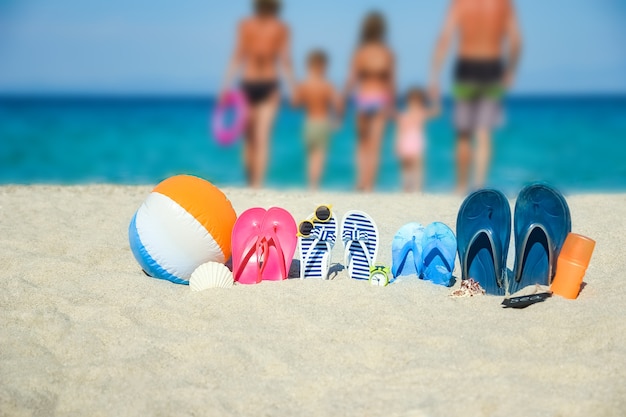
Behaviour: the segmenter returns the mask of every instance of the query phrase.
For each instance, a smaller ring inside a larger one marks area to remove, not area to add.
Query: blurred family
[[[402,111],[397,109],[396,65],[394,53],[386,42],[387,26],[382,14],[374,12],[367,15],[362,24],[358,44],[352,56],[344,89],[340,94],[325,77],[329,58],[323,50],[315,50],[308,55],[306,79],[296,83],[291,59],[289,27],[279,19],[280,0],[253,0],[254,14],[239,24],[236,43],[221,92],[227,91],[237,80],[251,110],[245,134],[244,163],[249,186],[257,188],[262,186],[267,166],[271,134],[280,104],[280,78],[285,83],[293,105],[304,109],[306,116],[303,133],[307,154],[309,187],[318,188],[323,173],[327,150],[333,131],[343,117],[347,101],[353,98],[356,108],[357,143],[356,148],[357,190],[372,191],[377,177],[385,131],[389,121],[396,121],[395,151],[401,167],[404,191],[419,191],[423,183],[424,153],[427,145],[426,128],[428,121],[440,114],[440,74],[452,45],[457,44],[458,51],[454,71],[454,126],[457,133],[457,191],[464,192],[470,187],[480,187],[485,183],[491,156],[492,131],[503,122],[501,100],[513,81],[521,48],[521,38],[512,0],[453,0],[435,49],[428,91],[414,86],[405,95]],[[470,185],[472,165],[474,177]]]

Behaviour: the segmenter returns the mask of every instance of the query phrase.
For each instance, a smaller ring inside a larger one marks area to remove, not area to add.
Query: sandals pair
[[[298,230],[301,266],[300,279],[316,278],[321,279],[328,279],[331,263],[331,253],[337,239],[337,223],[330,206],[319,206],[314,213],[301,223]],[[354,279],[369,280],[371,271],[376,268],[375,263],[379,245],[379,233],[376,224],[370,216],[361,211],[352,210],[346,213],[342,219],[339,234],[344,245],[344,264],[348,271],[349,276]]]
[[[297,244],[295,221],[289,212],[281,208],[274,207],[267,210],[260,208],[254,208],[247,210],[239,216],[233,228],[232,241],[232,247],[233,273],[235,282],[242,284],[256,284],[263,280],[274,281],[287,279]]]
[[[463,203],[458,214],[457,223],[458,252],[461,262],[463,280],[471,278],[478,282],[487,294],[498,295],[513,294],[526,287],[537,284],[549,286],[555,273],[557,259],[567,234],[571,231],[571,218],[569,208],[565,199],[559,191],[545,184],[536,183],[528,186],[519,193],[515,206],[514,231],[516,255],[513,275],[509,278],[506,266],[511,230],[511,213],[509,203],[505,196],[497,190],[486,189],[477,191],[469,195]]]
[[[452,274],[456,257],[457,243],[455,235],[448,226],[440,222],[434,222],[425,227],[419,223],[413,222],[402,226],[394,237],[392,244],[392,272],[394,279],[404,276],[416,276],[421,279],[427,280],[439,285],[448,286],[452,285]]]

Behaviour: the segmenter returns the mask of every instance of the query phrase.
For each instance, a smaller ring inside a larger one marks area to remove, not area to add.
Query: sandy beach
[[[571,301],[556,297],[523,310],[501,309],[499,297],[450,298],[451,289],[410,278],[381,289],[338,273],[332,281],[301,281],[297,279],[195,293],[185,286],[145,277],[130,252],[127,234],[129,221],[152,187],[95,186],[2,186],[0,194],[0,416],[235,416],[622,416],[626,411],[626,287],[621,281],[626,270],[624,222],[626,215],[626,194],[569,196],[574,231],[591,237],[598,242],[579,300]],[[378,223],[383,243],[378,261],[390,265],[392,236],[403,223],[442,221],[454,228],[461,197],[445,195],[319,193],[226,189],[237,213],[254,206],[287,208],[298,221],[307,216],[318,203],[332,203],[339,217],[349,209],[365,209]],[[333,251],[333,260],[340,263],[343,249],[339,243]],[[513,267],[513,248],[507,266]]]

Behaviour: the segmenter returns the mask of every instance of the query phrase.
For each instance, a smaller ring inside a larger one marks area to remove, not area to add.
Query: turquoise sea
[[[241,161],[241,142],[229,148],[218,147],[211,136],[208,127],[209,116],[214,104],[213,100],[201,98],[105,98],[98,97],[61,98],[0,98],[0,184],[26,184],[43,183],[66,184],[103,183],[132,184],[154,184],[171,175],[182,173],[199,175],[221,186],[245,184]],[[513,192],[527,182],[538,180],[547,181],[567,191],[626,191],[626,96],[592,97],[520,97],[507,99],[507,124],[496,133],[489,185]],[[273,137],[267,185],[276,188],[305,187],[305,156],[301,135],[303,114],[285,105],[281,109]],[[429,124],[425,190],[435,192],[451,190],[454,184],[454,135],[450,124],[451,106],[447,103],[443,116]],[[333,139],[323,186],[328,189],[351,190],[354,185],[354,159],[355,137],[353,112],[349,113]],[[384,146],[378,189],[384,191],[399,190],[399,172],[393,151],[393,127],[390,127]]]

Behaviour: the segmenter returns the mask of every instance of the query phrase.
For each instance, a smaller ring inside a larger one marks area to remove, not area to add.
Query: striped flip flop
[[[337,226],[335,217],[331,214],[330,219],[326,222],[321,222],[316,220],[313,213],[306,219],[313,223],[314,227],[309,236],[299,236],[300,272],[300,279],[316,278],[321,279],[328,279],[329,271],[331,263],[331,253],[336,241]]]
[[[353,210],[346,213],[343,218],[341,226],[341,234],[344,245],[344,263],[350,278],[355,279],[368,280],[370,275],[370,267],[374,266],[376,261],[379,244],[379,234],[377,226],[371,217],[367,214],[361,211],[357,211]]]

